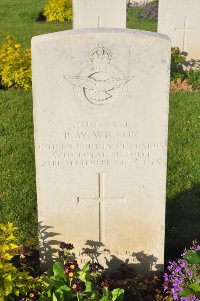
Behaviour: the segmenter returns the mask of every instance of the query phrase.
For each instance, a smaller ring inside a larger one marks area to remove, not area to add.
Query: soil
[[[19,270],[21,266],[24,265],[26,266],[28,271],[30,272],[31,276],[36,277],[40,275],[41,273],[40,269],[39,254],[39,250],[34,247],[28,247],[24,246],[26,247],[20,248],[16,252],[20,255],[15,256],[12,260],[13,263]]]
[[[192,85],[190,83],[189,84],[187,80],[183,80],[183,81],[179,79],[176,81],[172,81],[170,84],[170,90],[173,91],[183,91],[192,92],[196,90],[194,89],[193,89]]]

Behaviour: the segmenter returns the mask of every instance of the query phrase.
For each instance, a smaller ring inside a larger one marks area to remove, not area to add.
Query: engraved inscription
[[[137,264],[141,262],[136,258],[136,257],[133,252],[133,251],[128,250],[124,251],[118,250],[120,251],[116,251],[112,250],[112,251],[105,249],[98,249],[98,253],[100,254],[98,257],[98,261],[105,265],[106,262],[110,262],[113,258],[113,257],[120,258],[120,260],[127,264]],[[84,264],[88,262],[91,258],[90,256],[82,252],[77,250],[77,258],[80,263]]]
[[[107,106],[111,104],[116,100],[126,96],[127,84],[133,77],[125,77],[123,73],[116,67],[110,64],[112,54],[110,50],[102,46],[98,46],[98,49],[93,50],[92,54],[90,58],[92,64],[84,68],[78,75],[74,76],[64,76],[68,82],[74,86],[75,97],[82,102],[86,101],[86,102],[95,107],[100,107]]]
[[[63,132],[64,133],[57,135],[62,138],[58,141],[53,143],[43,143],[38,145],[38,150],[41,154],[41,165],[44,167],[55,167],[62,168],[71,166],[75,167],[84,166],[91,166],[95,167],[102,166],[116,166],[125,167],[130,166],[159,165],[163,165],[163,155],[167,144],[154,141],[150,141],[142,142],[136,133],[131,128],[127,122],[76,122]]]

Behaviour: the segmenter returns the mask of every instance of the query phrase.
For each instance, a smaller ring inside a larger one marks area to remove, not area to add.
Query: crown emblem
[[[72,76],[64,76],[69,83],[74,86],[75,95],[82,101],[86,101],[93,106],[98,107],[107,106],[111,104],[116,100],[126,95],[127,87],[127,83],[134,78],[132,77],[127,77],[116,67],[110,64],[112,57],[112,52],[107,48],[98,44],[98,47],[92,51],[90,57],[91,65],[84,67],[78,75]]]
[[[92,64],[97,65],[103,65],[110,64],[111,58],[112,60],[112,55],[111,51],[103,46],[100,46],[99,44],[98,48],[97,48],[93,51],[90,59],[91,59]]]

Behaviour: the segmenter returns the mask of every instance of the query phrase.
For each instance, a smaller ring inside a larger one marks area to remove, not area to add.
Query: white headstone
[[[163,33],[168,35],[172,41],[172,47],[179,47],[181,51],[188,53],[188,58],[196,59],[200,59],[200,19],[199,15],[200,11],[200,0],[159,0],[158,32]]]
[[[73,29],[88,28],[99,28],[103,27],[112,28],[126,28],[126,0],[73,0]]]
[[[108,251],[102,251],[102,258],[112,259],[113,265],[117,262],[116,258],[133,264],[137,259],[133,254],[142,252],[147,256],[154,255],[157,259],[157,264],[164,263],[165,199],[167,152],[168,104],[169,85],[170,41],[166,36],[148,32],[125,29],[85,29],[73,31],[67,31],[39,36],[32,39],[33,87],[37,185],[38,209],[39,222],[45,226],[52,227],[51,232],[61,233],[54,239],[73,243],[79,252],[88,240],[103,244]]]
[[[148,2],[151,2],[153,0],[127,0],[127,5],[128,3],[132,4],[137,3],[144,4]]]

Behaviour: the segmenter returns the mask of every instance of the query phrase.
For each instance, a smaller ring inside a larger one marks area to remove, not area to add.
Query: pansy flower
[[[30,299],[28,300],[35,301],[38,299],[38,295],[37,292],[33,291],[29,291],[27,294],[27,297]]]
[[[86,288],[85,283],[79,279],[75,278],[77,279],[73,279],[71,285],[73,291],[77,292],[81,292],[85,290]]]

